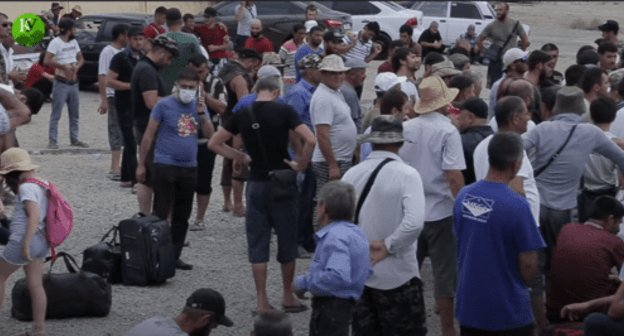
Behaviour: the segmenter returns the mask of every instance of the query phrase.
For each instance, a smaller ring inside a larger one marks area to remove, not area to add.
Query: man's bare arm
[[[0,104],[6,109],[6,113],[10,120],[10,124],[8,132],[25,123],[30,119],[30,111],[26,105],[20,102],[18,98],[11,93],[5,90],[0,89]]]
[[[462,173],[461,170],[448,170],[443,173],[449,182],[449,186],[451,190],[453,197],[457,197],[457,195],[461,190],[464,186],[464,178]]]

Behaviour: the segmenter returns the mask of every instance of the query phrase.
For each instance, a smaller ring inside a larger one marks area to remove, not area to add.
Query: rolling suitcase
[[[124,285],[145,286],[151,284],[160,284],[175,275],[175,256],[169,223],[154,216],[144,216],[139,214],[129,219],[121,221],[118,226],[121,240],[122,264],[122,276]]]

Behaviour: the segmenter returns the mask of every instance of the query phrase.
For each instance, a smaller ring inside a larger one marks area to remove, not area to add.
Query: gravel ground
[[[48,335],[122,335],[134,325],[145,319],[156,316],[176,316],[192,291],[201,287],[211,287],[222,293],[226,299],[227,314],[236,324],[231,328],[218,328],[213,335],[247,335],[252,327],[251,310],[255,308],[255,290],[247,257],[243,218],[237,218],[222,212],[223,198],[220,190],[216,190],[206,216],[209,229],[201,232],[188,232],[189,247],[184,250],[182,259],[196,266],[194,270],[177,273],[176,277],[159,287],[127,287],[120,285],[113,286],[113,303],[110,315],[104,318],[88,318],[46,321]],[[58,251],[68,251],[80,261],[83,249],[95,244],[110,227],[137,212],[136,196],[105,177],[110,165],[105,117],[97,114],[99,99],[96,86],[81,88],[80,112],[80,138],[92,147],[88,149],[69,148],[68,115],[65,111],[59,125],[59,151],[46,150],[49,118],[51,105],[46,104],[32,122],[18,129],[17,136],[22,147],[33,153],[32,161],[42,167],[37,171],[42,177],[50,179],[75,209],[75,230]],[[591,8],[602,21],[618,8],[617,3],[583,3],[546,3],[534,6],[511,5],[511,16],[531,25],[531,51],[548,42],[554,42],[559,46],[561,56],[557,68],[561,73],[574,62],[574,55],[579,45],[592,43],[600,34],[595,31],[569,30],[566,25],[576,17],[588,20],[585,14]],[[21,323],[10,317],[10,295],[14,282],[25,275],[20,269],[8,282],[5,293],[5,307],[0,313],[1,335],[14,335],[30,328],[30,323]],[[427,258],[421,273],[425,286],[428,335],[441,335],[438,316],[434,313],[433,282],[430,263]],[[276,247],[273,242],[267,289],[272,306],[279,307],[281,301],[281,279],[279,265],[274,259]],[[373,80],[380,62],[371,62],[362,101],[366,112],[373,99]],[[291,315],[295,335],[307,335],[310,311]],[[298,260],[296,274],[306,273],[311,260]],[[221,163],[219,158],[213,177],[213,186],[218,186]],[[555,12],[559,13],[554,20],[540,19],[544,14]],[[56,265],[55,273],[65,272],[63,265]],[[487,68],[483,66],[475,67],[485,75]],[[487,97],[489,91],[484,88],[481,97]],[[103,153],[99,159],[93,153]]]

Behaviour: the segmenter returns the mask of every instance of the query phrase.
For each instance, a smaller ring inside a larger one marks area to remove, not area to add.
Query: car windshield
[[[497,18],[497,16],[496,12],[488,2],[487,6],[489,10],[493,17],[493,18]]]
[[[406,8],[392,1],[383,1],[385,2],[381,2],[392,9],[396,11],[401,11],[405,9]]]
[[[92,43],[96,41],[97,35],[102,22],[98,20],[98,21],[86,19],[78,21],[76,25],[76,40],[80,43]]]

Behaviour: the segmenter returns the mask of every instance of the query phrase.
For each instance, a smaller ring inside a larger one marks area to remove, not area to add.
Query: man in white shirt
[[[362,141],[372,143],[373,150],[368,159],[350,169],[341,180],[353,185],[358,195],[358,204],[355,223],[359,225],[370,242],[370,250],[373,273],[366,282],[362,296],[356,303],[352,324],[354,336],[373,334],[386,336],[399,335],[424,335],[426,331],[423,287],[416,258],[417,240],[422,230],[425,216],[425,195],[420,175],[416,170],[403,162],[398,153],[404,141],[402,122],[393,115],[382,115],[373,120],[371,134],[359,136]],[[370,191],[365,195],[365,189]]]
[[[242,1],[241,4],[237,5],[234,10],[236,14],[236,20],[238,21],[237,28],[237,36],[235,42],[235,48],[237,52],[244,48],[245,42],[247,38],[251,36],[251,20],[257,19],[257,9],[253,1]]]
[[[98,112],[102,115],[108,113],[108,135],[112,156],[110,172],[107,177],[114,181],[119,181],[121,178],[121,170],[120,166],[121,150],[123,142],[121,131],[117,117],[114,100],[115,90],[107,86],[106,76],[109,70],[112,58],[124,48],[128,43],[128,34],[130,26],[123,24],[116,24],[112,30],[113,42],[104,48],[100,53],[98,67],[98,83],[101,102]]]
[[[69,116],[70,122],[70,140],[72,146],[87,148],[89,146],[78,139],[79,133],[79,85],[77,75],[79,70],[84,63],[84,59],[77,41],[75,40],[76,28],[74,19],[63,19],[58,25],[61,31],[61,35],[52,40],[49,45],[44,60],[45,66],[50,66],[56,68],[52,102],[52,111],[49,126],[49,149],[58,149],[57,141],[58,137],[58,122],[61,116],[62,109],[66,102],[68,103]]]
[[[466,169],[461,138],[458,130],[449,119],[449,105],[455,98],[458,93],[458,89],[449,89],[440,77],[432,76],[424,79],[419,87],[421,94],[420,100],[415,107],[415,112],[421,115],[404,123],[404,137],[414,143],[406,143],[399,152],[401,158],[421,174],[426,197],[425,206],[425,224],[418,243],[418,259],[420,267],[427,253],[430,257],[435,281],[435,296],[440,314],[443,335],[458,335],[454,325],[454,301],[457,276],[457,246],[453,230],[453,210],[455,198],[464,185],[462,170]]]
[[[26,79],[27,75],[27,71],[20,71],[15,68],[15,63],[12,58],[14,52],[13,47],[15,43],[15,40],[11,34],[0,43],[0,51],[5,60],[6,67],[6,71],[8,80],[14,84],[23,83]]]
[[[515,133],[521,135],[527,131],[528,125],[531,120],[531,112],[529,112],[524,100],[516,96],[508,96],[500,99],[496,105],[495,110],[495,117],[499,126],[497,133],[508,132]],[[525,150],[521,167],[514,178],[509,183],[509,188],[527,199],[533,216],[538,227],[539,227],[540,197],[532,166],[529,157]],[[544,294],[545,290],[542,268],[541,266],[536,274],[536,278],[531,289],[531,302],[537,325],[538,330],[541,330],[545,324]],[[494,135],[490,135],[481,142],[476,148],[473,155],[474,169],[477,181],[485,178],[490,167],[488,159],[488,146]],[[537,251],[540,256],[540,264],[545,261],[542,252]]]

